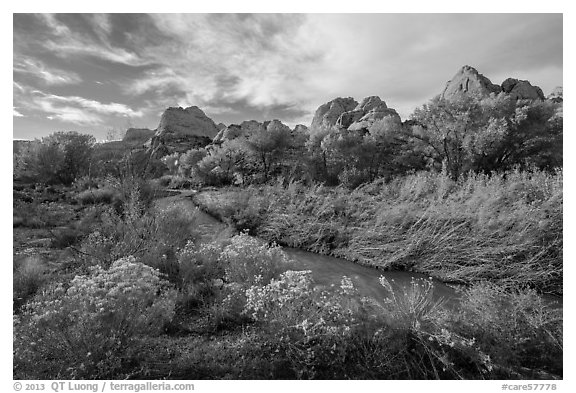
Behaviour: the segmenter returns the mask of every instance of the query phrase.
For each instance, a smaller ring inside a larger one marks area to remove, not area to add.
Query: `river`
[[[384,271],[361,265],[339,258],[310,252],[294,248],[284,247],[283,249],[291,261],[291,270],[312,270],[312,276],[316,284],[323,287],[339,286],[343,276],[349,276],[360,295],[372,298],[379,302],[389,297],[389,292],[379,283],[379,277],[384,276],[392,285],[395,290],[409,289],[413,280],[430,280],[433,284],[433,297],[437,300],[442,299],[448,308],[458,306],[460,294],[456,287],[450,286],[440,281],[418,273],[402,271]],[[189,198],[195,191],[184,191],[172,197],[163,198],[163,202],[180,201],[190,204],[190,208],[196,210],[197,226],[203,236],[210,237],[226,229],[226,225],[197,208]],[[555,308],[562,308],[562,298],[546,296],[544,298],[549,305]]]

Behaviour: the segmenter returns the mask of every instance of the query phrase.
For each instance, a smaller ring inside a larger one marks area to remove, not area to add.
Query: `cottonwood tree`
[[[458,179],[460,175],[470,169],[469,150],[465,149],[466,143],[473,135],[481,131],[482,119],[482,112],[481,107],[477,99],[471,97],[463,96],[459,99],[449,100],[437,96],[428,103],[416,109],[412,116],[412,120],[417,123],[412,129],[411,137],[420,141],[422,146],[422,153],[433,158],[436,164],[445,164],[448,173],[453,180]]]
[[[421,153],[433,159],[437,167],[444,163],[451,177],[456,180],[461,174],[470,170],[481,172],[501,171],[516,166],[536,166],[542,168],[552,168],[562,165],[562,119],[561,104],[548,101],[517,100],[503,93],[499,95],[484,98],[464,97],[454,100],[448,100],[437,97],[414,112],[412,119],[416,125],[411,128],[410,136],[419,142]]]
[[[95,138],[91,135],[74,132],[58,132],[50,135],[35,143],[31,144],[30,149],[24,150],[19,158],[19,168],[36,181],[44,183],[60,183],[68,185],[72,183],[76,178],[90,174],[92,154],[95,142]]]
[[[268,180],[275,167],[280,161],[290,147],[292,142],[291,131],[289,127],[276,120],[271,122],[265,122],[263,126],[249,135],[245,142],[248,149],[251,154],[253,160],[258,167],[258,171],[263,177],[264,183]]]
[[[209,150],[206,155],[193,166],[192,172],[199,176],[204,183],[212,185],[231,184],[235,182],[238,178],[243,179],[248,166],[247,157],[249,153],[244,141],[240,139],[234,139],[232,140],[227,140],[219,146]]]

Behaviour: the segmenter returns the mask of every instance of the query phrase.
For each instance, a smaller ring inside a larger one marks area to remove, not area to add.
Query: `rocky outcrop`
[[[510,95],[513,99],[520,100],[544,100],[544,95],[541,89],[537,86],[533,86],[529,81],[512,78],[506,79],[500,86],[492,83],[489,79],[470,66],[464,66],[458,72],[446,85],[440,97],[450,100],[464,96],[486,97],[492,94],[497,94],[504,93]]]
[[[463,96],[461,95],[480,96],[487,96],[492,93],[498,94],[502,91],[501,87],[491,82],[488,78],[481,74],[475,69],[469,66],[463,66],[450,81],[448,81],[441,95],[442,98],[449,99],[453,99]]]
[[[193,106],[184,109],[180,107],[169,107],[163,114],[155,134],[147,144],[151,152],[155,157],[159,157],[176,152],[182,153],[193,148],[203,147],[211,143],[213,138],[217,135],[218,129],[215,123],[198,107]]]
[[[309,129],[307,126],[300,124],[299,124],[295,126],[295,127],[292,131],[293,134],[301,134],[305,135],[309,134]]]
[[[342,113],[338,118],[336,122],[335,126],[339,128],[347,128],[354,123],[359,120],[365,115],[364,111],[355,109],[355,110],[350,111]]]
[[[339,97],[320,106],[316,111],[311,124],[311,129],[330,128],[334,126],[341,115],[345,112],[352,111],[358,104],[352,97],[345,98]]]
[[[380,120],[386,117],[391,117],[399,123],[402,121],[396,110],[387,107],[386,103],[377,96],[371,96],[363,99],[363,100],[355,109],[352,113],[362,113],[362,115],[346,128],[351,131],[356,131],[364,129],[369,129],[371,125],[378,120]]]
[[[513,78],[508,78],[503,82],[501,86],[503,92],[508,94],[515,99],[542,100],[544,100],[544,95],[542,91],[538,86],[534,86],[529,82],[525,80],[520,80]]]
[[[156,130],[152,130],[144,128],[129,128],[126,132],[125,136],[122,140],[125,142],[140,142],[143,144],[148,140],[154,136]]]
[[[217,126],[217,128],[219,131],[222,130],[227,127],[224,123],[218,123]]]
[[[156,136],[171,134],[175,134],[188,135],[192,136],[214,138],[219,131],[216,125],[201,109],[196,106],[192,106],[184,109],[180,107],[169,107],[163,114],[156,132]]]
[[[552,92],[548,95],[547,99],[552,101],[556,103],[563,103],[563,87],[561,86],[557,86],[559,87],[554,88]]]
[[[400,115],[393,109],[387,107],[386,103],[377,96],[370,96],[365,98],[359,103],[351,98],[344,99],[338,98],[327,103],[319,107],[313,120],[311,128],[313,129],[319,125],[328,128],[343,128],[351,131],[368,130],[373,123],[386,117],[391,117],[399,123],[401,122]],[[333,120],[336,113],[340,113],[334,122]],[[351,107],[353,103],[356,103],[354,107]],[[350,110],[343,110],[346,108],[351,108]]]
[[[250,135],[261,128],[262,125],[263,124],[255,120],[243,121],[240,125],[232,124],[219,131],[217,135],[213,138],[213,143],[222,143],[227,140],[231,140],[242,136],[246,137]]]

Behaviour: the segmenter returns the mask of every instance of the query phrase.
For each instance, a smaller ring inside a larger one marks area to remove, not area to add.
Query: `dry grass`
[[[245,228],[267,240],[320,253],[330,254],[385,269],[414,270],[448,281],[467,283],[489,280],[508,287],[530,286],[544,292],[562,294],[562,210],[562,170],[555,173],[536,171],[527,172],[513,171],[496,175],[471,175],[465,180],[454,182],[444,175],[423,172],[397,179],[389,183],[377,181],[352,191],[339,187],[331,188],[318,185],[307,187],[294,182],[285,188],[279,184],[243,189],[232,188],[199,194],[195,201],[215,215]]]

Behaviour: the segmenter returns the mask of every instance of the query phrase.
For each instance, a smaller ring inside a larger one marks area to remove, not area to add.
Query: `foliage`
[[[101,225],[82,242],[80,255],[86,265],[96,265],[109,266],[114,260],[132,255],[138,257],[141,261],[157,268],[171,279],[177,281],[178,271],[176,259],[176,250],[185,245],[187,241],[194,238],[193,224],[195,220],[194,213],[184,210],[185,208],[178,204],[147,210],[140,196],[140,189],[134,185],[125,203],[121,213],[112,208],[107,209],[101,216]]]
[[[160,277],[158,271],[138,262],[132,257],[117,260],[107,270],[96,265],[88,275],[75,277],[67,289],[58,284],[38,295],[34,302],[29,303],[23,315],[15,319],[14,356],[17,373],[26,373],[37,367],[41,370],[50,371],[50,375],[68,379],[77,378],[100,378],[108,376],[121,366],[123,356],[135,338],[142,335],[154,335],[161,332],[165,324],[171,320],[174,312],[175,294]]]
[[[20,307],[26,303],[40,289],[46,280],[46,270],[42,263],[40,256],[36,255],[27,257],[14,259],[13,274],[13,307],[15,311],[19,311]]]
[[[506,365],[497,372],[508,372],[521,369],[533,373],[533,377],[546,372],[558,375],[562,375],[562,354],[563,350],[562,321],[562,310],[553,308],[533,290],[524,290],[506,291],[493,284],[482,283],[466,290],[457,312],[449,316],[449,323],[457,334],[474,339],[481,351],[489,355],[495,364]]]
[[[95,204],[110,204],[115,200],[116,195],[113,189],[109,188],[92,188],[83,191],[77,194],[76,198],[82,205]]]
[[[269,282],[282,271],[286,269],[288,264],[288,259],[286,255],[279,246],[275,245],[270,246],[244,233],[240,233],[232,238],[229,245],[225,247],[219,257],[219,262],[223,264],[225,272],[225,277],[226,281],[240,283],[243,285],[260,284],[265,284]]]
[[[431,163],[438,168],[444,163],[453,181],[470,170],[477,172],[504,171],[518,165],[527,166],[536,166],[541,169],[551,169],[562,165],[562,117],[557,115],[558,104],[547,102],[516,100],[505,94],[481,98],[463,96],[458,99],[445,99],[438,96],[420,108],[416,109],[411,120],[416,123],[409,132],[410,137],[419,141],[422,154],[432,159]]]
[[[307,187],[296,182],[286,187],[280,184],[223,191],[218,199],[212,193],[198,194],[196,201],[212,212],[237,224],[236,208],[240,206],[254,216],[250,221],[255,225],[252,232],[268,241],[342,257],[369,265],[398,270],[414,270],[446,280],[467,283],[488,279],[505,286],[516,287],[529,286],[547,292],[562,293],[562,171],[551,173],[539,170],[515,171],[490,175],[472,174],[455,182],[448,174],[421,172],[387,182],[377,181],[360,187],[351,192],[347,189],[318,186]]]
[[[14,170],[16,175],[29,177],[35,181],[50,184],[61,183],[69,185],[77,178],[90,173],[91,158],[95,140],[94,136],[72,132],[58,132],[45,137],[40,141],[31,144],[18,155]]]

